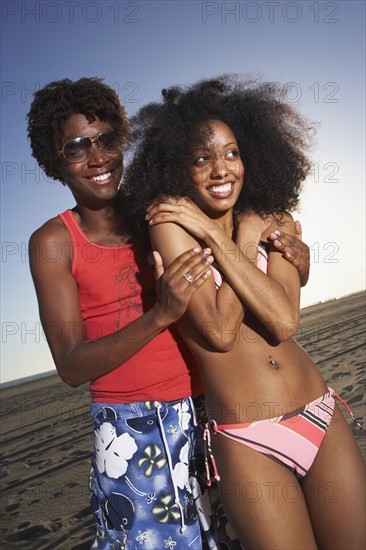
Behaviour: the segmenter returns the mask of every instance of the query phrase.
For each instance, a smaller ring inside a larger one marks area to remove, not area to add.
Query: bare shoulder
[[[72,255],[71,238],[67,229],[59,217],[56,217],[49,220],[36,230],[34,231],[29,240],[29,262],[33,275],[45,269],[50,270],[54,270],[58,268],[66,269],[70,269]]]
[[[64,242],[66,238],[69,234],[65,226],[60,218],[57,216],[52,218],[47,221],[41,226],[33,232],[29,240],[30,246],[38,243],[45,244],[51,242]]]

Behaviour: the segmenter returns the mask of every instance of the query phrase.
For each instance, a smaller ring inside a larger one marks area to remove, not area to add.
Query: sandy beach
[[[75,389],[67,386],[56,375],[1,390],[1,549],[49,550],[85,550],[90,548],[92,523],[89,506],[87,481],[93,440],[89,414],[89,395],[87,386]],[[365,419],[364,381],[365,357],[365,293],[362,292],[302,309],[301,326],[297,339],[311,356],[321,371],[327,383],[337,391],[352,409],[356,417],[364,423]],[[365,458],[366,442],[365,437],[350,420],[348,414],[343,410]]]

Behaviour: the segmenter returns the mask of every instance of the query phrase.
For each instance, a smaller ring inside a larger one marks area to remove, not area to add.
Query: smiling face
[[[95,140],[89,154],[85,161],[70,164],[61,154],[60,158],[59,167],[63,181],[70,189],[76,201],[80,205],[94,206],[102,202],[109,201],[114,198],[118,190],[118,185],[123,175],[123,158],[121,149],[114,151],[102,151]],[[82,137],[94,138],[102,132],[109,132],[113,130],[112,126],[107,122],[102,121],[96,117],[91,123],[83,114],[73,114],[65,121],[61,143],[57,143],[57,149],[61,150],[65,143],[75,138]]]
[[[220,214],[232,209],[237,201],[243,186],[244,168],[235,136],[229,127],[223,122],[219,120],[211,120],[200,127],[200,137],[193,147],[192,154],[191,177],[200,197],[200,206],[208,213]]]

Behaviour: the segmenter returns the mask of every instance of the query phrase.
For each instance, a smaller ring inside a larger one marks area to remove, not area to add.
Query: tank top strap
[[[72,238],[73,241],[80,242],[80,239],[87,243],[95,244],[90,241],[86,236],[80,227],[75,218],[71,210],[70,209],[58,215],[63,222]]]

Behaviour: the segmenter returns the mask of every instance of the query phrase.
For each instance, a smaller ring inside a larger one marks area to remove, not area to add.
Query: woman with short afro
[[[176,324],[199,363],[204,386],[208,419],[205,432],[208,484],[210,469],[219,483],[223,508],[245,549],[313,550],[318,549],[361,549],[364,543],[365,492],[363,460],[350,430],[335,401],[340,398],[325,382],[312,360],[294,339],[299,321],[300,285],[298,273],[271,240],[284,231],[295,235],[294,222],[290,213],[298,203],[300,187],[311,167],[306,154],[311,144],[312,125],[285,102],[280,85],[258,82],[238,76],[223,75],[186,88],[178,87],[163,91],[163,102],[146,105],[131,121],[133,159],[128,170],[126,183],[131,209],[137,220],[136,231],[146,235],[148,226],[152,248],[159,251],[166,265],[192,246],[203,245],[214,275],[193,297],[184,316]],[[196,274],[193,266],[183,275],[189,284],[194,282]]]
[[[61,140],[65,121],[71,116],[77,113],[85,115],[90,123],[96,117],[109,123],[118,136],[119,146],[122,150],[129,138],[129,129],[126,111],[119,100],[117,93],[110,87],[105,85],[100,77],[91,78],[81,78],[74,82],[69,79],[65,79],[49,83],[36,93],[36,98],[28,114],[28,135],[34,156],[48,177],[55,180],[59,180],[65,185],[58,166],[60,157],[55,147],[55,140]]]
[[[196,289],[210,276],[209,268],[202,260],[202,251],[191,251],[182,256],[163,272],[161,260],[154,254],[157,284],[154,275],[154,260],[131,239],[126,221],[116,206],[123,172],[123,147],[129,136],[126,113],[114,90],[99,78],[83,78],[75,81],[68,79],[52,82],[36,92],[28,114],[28,133],[33,154],[49,177],[60,180],[70,191],[74,200],[70,208],[46,221],[32,233],[29,244],[30,267],[36,290],[41,321],[57,370],[63,381],[73,387],[88,383],[91,397],[91,414],[95,445],[89,479],[90,502],[94,525],[93,549],[108,550],[115,548],[133,549],[145,542],[145,548],[162,548],[169,538],[177,549],[202,548],[200,523],[197,510],[198,501],[181,481],[194,473],[204,461],[194,444],[196,431],[201,429],[192,420],[193,395],[198,397],[203,391],[193,358],[177,339],[174,323],[183,313]],[[182,275],[193,262],[201,272],[194,285],[188,285]],[[161,427],[175,426],[174,435],[165,437]],[[214,532],[207,530],[207,540],[213,540]],[[50,249],[58,251],[56,255],[46,254]],[[81,436],[79,424],[75,441]],[[185,422],[180,422],[184,411]],[[174,477],[175,467],[180,472]]]

